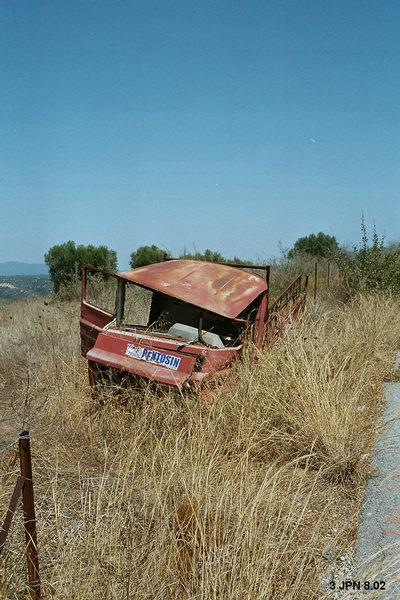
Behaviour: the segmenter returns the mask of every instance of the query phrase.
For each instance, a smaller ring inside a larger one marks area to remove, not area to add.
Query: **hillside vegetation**
[[[296,600],[330,598],[326,579],[340,565],[340,558],[351,552],[357,528],[359,504],[369,472],[369,453],[376,434],[382,400],[382,385],[393,369],[393,356],[400,342],[399,301],[375,294],[357,296],[344,305],[328,292],[321,293],[316,308],[310,302],[303,321],[262,355],[256,366],[249,355],[235,365],[235,386],[218,391],[212,408],[203,406],[193,397],[148,388],[133,395],[127,408],[111,404],[101,406],[90,397],[86,361],[79,355],[79,302],[35,299],[0,306],[0,378],[3,418],[0,440],[2,450],[27,425],[32,435],[33,466],[42,584],[47,597],[76,600],[109,599]],[[25,598],[26,565],[21,512],[17,513],[0,563],[1,591],[3,598]],[[1,452],[0,505],[4,514],[19,470],[15,447]]]
[[[15,300],[22,298],[27,298],[33,296],[46,296],[52,292],[53,287],[49,275],[18,275],[16,276],[0,276],[0,302]]]

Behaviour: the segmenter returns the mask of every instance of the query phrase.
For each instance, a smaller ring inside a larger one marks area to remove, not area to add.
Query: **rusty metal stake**
[[[17,480],[12,496],[9,507],[3,525],[2,529],[0,532],[0,556],[4,548],[8,533],[16,508],[19,498],[21,494],[21,490],[24,482],[24,478],[20,475]]]
[[[328,261],[327,270],[327,286],[330,287],[330,264]]]
[[[28,575],[30,596],[32,600],[40,600],[40,583],[38,553],[37,547],[36,528],[32,474],[29,432],[25,431],[20,434],[19,447],[21,474],[25,479],[22,489],[24,519],[26,546],[28,569]]]
[[[269,265],[267,265],[266,270],[266,274],[265,276],[268,287],[269,289],[270,283],[270,276],[271,266]]]
[[[318,269],[317,262],[315,263],[314,276],[314,304],[316,304],[317,286],[317,273]]]

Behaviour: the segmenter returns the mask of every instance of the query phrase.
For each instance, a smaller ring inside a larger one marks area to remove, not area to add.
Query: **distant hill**
[[[39,274],[41,275],[28,275],[6,276],[0,276],[0,302],[7,301],[17,300],[22,298],[26,298],[34,296],[48,296],[53,290],[53,286],[49,275]]]
[[[0,263],[0,276],[6,276],[29,275],[35,275],[48,274],[48,268],[46,264],[42,263],[29,263],[10,261]]]

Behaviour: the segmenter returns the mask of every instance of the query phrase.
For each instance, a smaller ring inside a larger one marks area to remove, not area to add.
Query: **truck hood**
[[[256,298],[269,288],[267,282],[260,276],[241,269],[221,264],[191,260],[178,259],[149,265],[119,273],[119,277],[186,302],[216,314],[229,318],[235,318]]]

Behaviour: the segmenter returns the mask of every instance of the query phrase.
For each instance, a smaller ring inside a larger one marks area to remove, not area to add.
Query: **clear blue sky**
[[[360,240],[360,221],[363,212],[369,230],[375,221],[378,233],[388,240],[399,239],[400,195],[400,2],[387,0],[216,1],[83,1],[9,0],[0,3],[1,77],[0,122],[0,198],[1,236],[0,261],[42,262],[48,247],[71,239],[83,244],[105,244],[118,251],[120,269],[128,265],[130,252],[139,246],[154,243],[176,254],[186,248],[218,250],[228,257],[263,259],[279,254],[278,243],[289,248],[298,237],[321,231],[335,235],[340,243]]]

